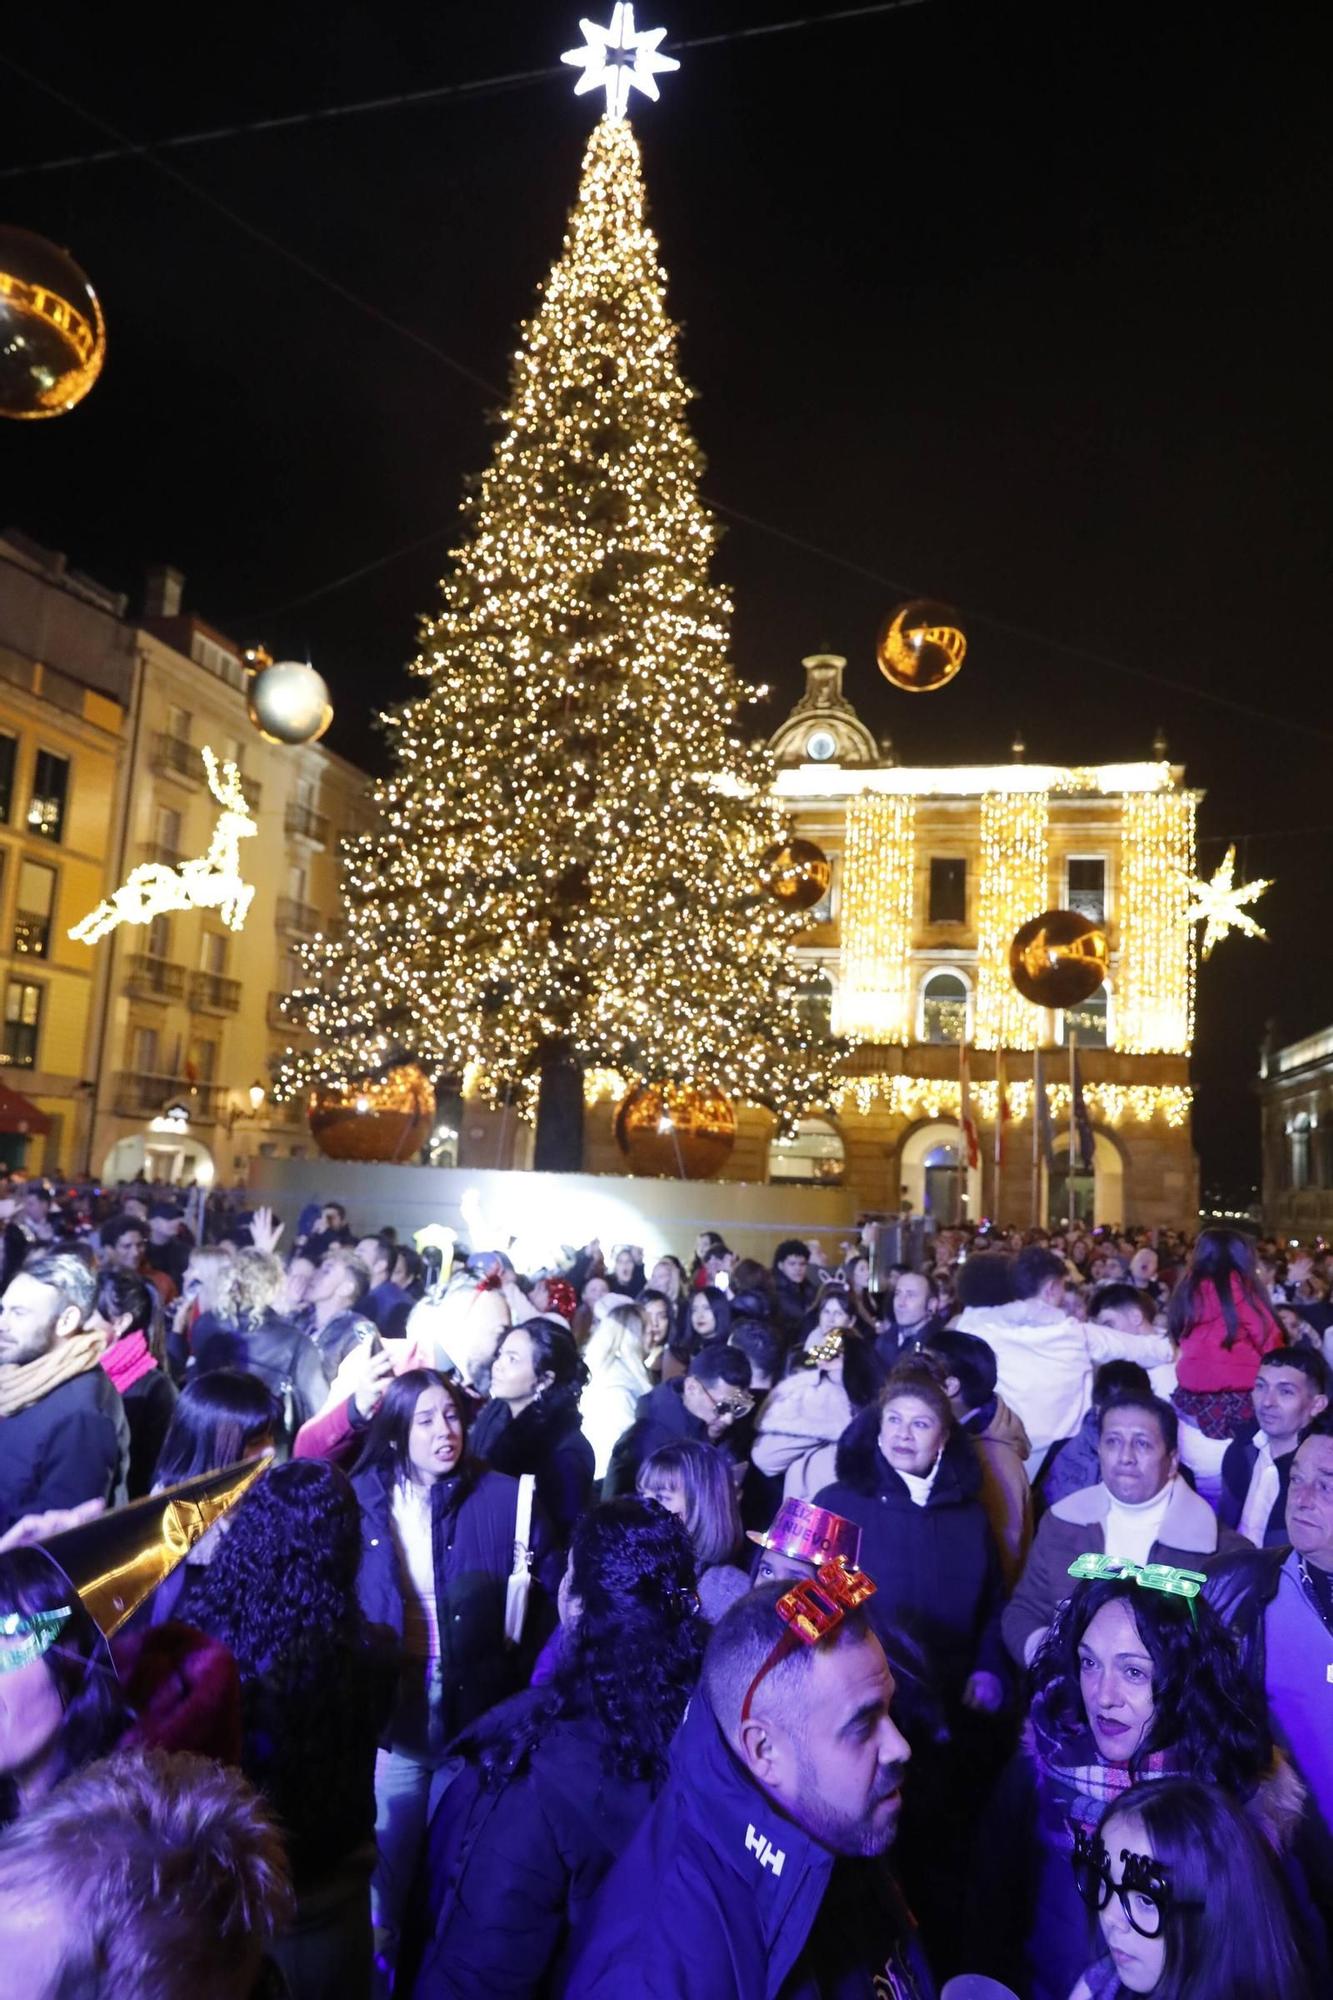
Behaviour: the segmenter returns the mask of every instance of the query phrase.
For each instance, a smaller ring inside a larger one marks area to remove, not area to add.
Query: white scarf
[[[922,1507],[926,1506],[942,1460],[942,1450],[927,1476],[916,1475],[895,1468],[906,1487],[914,1504]]]

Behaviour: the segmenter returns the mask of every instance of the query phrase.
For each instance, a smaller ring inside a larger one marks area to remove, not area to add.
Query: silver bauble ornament
[[[330,726],[333,711],[328,688],[322,677],[309,664],[292,661],[262,663],[254,672],[247,690],[247,707],[252,724],[269,740],[289,747],[317,741]]]

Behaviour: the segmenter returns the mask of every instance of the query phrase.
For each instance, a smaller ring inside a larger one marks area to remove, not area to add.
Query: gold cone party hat
[[[204,1474],[49,1539],[41,1546],[70,1580],[89,1615],[109,1640],[217,1522],[245,1495],[272,1463],[272,1452],[215,1472]]]

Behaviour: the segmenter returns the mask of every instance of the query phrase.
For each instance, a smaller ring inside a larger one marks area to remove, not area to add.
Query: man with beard
[[[802,1634],[777,1611],[791,1586],[773,1583],[733,1604],[710,1637],[701,1683],[676,1740],[668,1783],[604,1884],[590,1915],[566,1990],[568,2000],[621,2000],[625,1994],[652,1994],[656,2000],[743,2000],[780,1993],[783,2000],[933,2000],[935,1988],[886,1858],[897,1828],[909,1748],[889,1713],[896,1687],[882,1648],[859,1607],[845,1609],[822,1586],[806,1584],[818,1613]]]

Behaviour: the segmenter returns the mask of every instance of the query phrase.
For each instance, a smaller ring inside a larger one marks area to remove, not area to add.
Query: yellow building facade
[[[69,925],[103,893],[107,829],[114,812],[124,748],[125,711],[120,702],[42,659],[35,650],[43,585],[34,571],[0,545],[0,844],[0,1079],[5,1095],[0,1124],[0,1166],[36,1172],[76,1171],[86,1139],[91,1093],[91,1038],[97,991],[96,972],[85,951],[66,936]],[[109,640],[115,621],[110,606],[73,596],[66,624],[102,626]],[[31,1119],[24,1104],[35,1107],[40,1119]]]
[[[1021,754],[997,766],[900,767],[842,695],[843,659],[819,654],[806,660],[807,692],[773,738],[777,795],[798,836],[815,843],[832,861],[832,882],[798,947],[803,979],[793,1004],[854,1042],[834,1102],[804,1121],[794,1140],[778,1140],[769,1115],[739,1106],[737,1140],[722,1179],[844,1187],[860,1211],[930,1213],[938,1223],[987,1217],[1020,1226],[1078,1212],[1106,1223],[1179,1224],[1198,1212],[1198,1173],[1190,1129],[1195,949],[1188,884],[1195,871],[1196,794],[1160,747],[1144,762],[1088,767],[1037,766]],[[1051,909],[1074,909],[1107,931],[1111,971],[1099,994],[1067,1014],[1030,1005],[1012,986],[1008,947],[1021,924]],[[611,1086],[589,1115],[589,1165],[599,1172],[625,1171],[612,1131]],[[1071,1036],[1095,1144],[1089,1173],[1077,1144],[1070,1178]],[[965,1159],[960,1130],[960,1048],[966,1045],[979,1161]],[[1034,1073],[1039,1050],[1050,1135],[1034,1145]],[[996,1142],[1001,1090],[1008,1115]]]
[[[261,738],[246,714],[246,664],[238,644],[182,609],[183,580],[172,570],[151,572],[143,616],[128,620],[123,603],[102,592],[101,625],[72,642],[71,582],[60,558],[13,537],[0,546],[0,633],[24,637],[29,655],[55,640],[77,657],[81,697],[110,743],[100,768],[83,740],[71,768],[61,841],[62,865],[49,970],[33,968],[42,985],[33,1100],[49,1109],[49,1061],[68,1063],[73,1106],[37,1164],[117,1181],[139,1177],[181,1183],[243,1180],[251,1157],[299,1158],[314,1153],[302,1105],[275,1106],[269,1094],[271,1058],[293,1038],[277,1004],[294,982],[297,945],[339,920],[338,840],[367,824],[371,808],[367,775],[318,744],[289,749]],[[224,808],[209,786],[205,748],[221,763],[235,763],[254,830],[237,844],[238,875],[252,894],[239,930],[216,907],[163,908],[146,922],[119,921],[90,943],[67,933],[146,864],[172,875],[207,852]],[[58,740],[24,721],[18,804],[31,813],[33,756]],[[13,682],[0,682],[0,730],[19,720]],[[7,850],[3,908],[9,920],[15,867]],[[40,681],[54,670],[38,657],[27,662]],[[11,1065],[0,1076],[13,1087],[19,1072]],[[14,845],[34,849],[33,828]],[[83,738],[95,724],[79,716]]]

